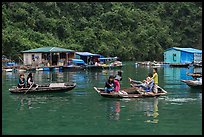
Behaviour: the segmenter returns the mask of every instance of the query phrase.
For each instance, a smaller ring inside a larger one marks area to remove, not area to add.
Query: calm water
[[[192,89],[180,81],[180,79],[193,79],[185,74],[187,72],[193,72],[193,69],[182,68],[158,67],[159,81],[159,85],[168,91],[168,95],[157,98],[119,99],[105,98],[97,94],[93,88],[94,86],[103,87],[106,80],[110,74],[116,74],[117,70],[109,70],[66,72],[36,72],[34,75],[35,82],[39,84],[46,83],[72,81],[77,83],[77,87],[73,90],[66,93],[44,94],[29,94],[17,95],[11,94],[8,90],[10,87],[16,85],[18,77],[18,73],[2,73],[2,134],[21,134],[26,135],[30,134],[34,135],[39,134],[45,135],[56,134],[60,135],[69,134],[93,134],[97,135],[110,134],[119,134],[123,135],[134,134],[146,134],[150,135],[165,134],[171,135],[180,134],[202,134],[202,95],[201,90]],[[124,62],[125,66],[122,68],[123,74],[123,79],[121,83],[121,87],[129,87],[128,77],[139,80],[143,80],[148,73],[152,71],[152,68],[144,67],[136,67],[134,62]]]

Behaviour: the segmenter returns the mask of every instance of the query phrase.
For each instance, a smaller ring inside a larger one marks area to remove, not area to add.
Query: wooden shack
[[[22,50],[23,56],[24,65],[31,65],[40,66],[38,65],[47,66],[62,66],[67,64],[69,60],[73,59],[75,55],[75,52],[72,50],[56,47],[41,47],[43,48],[39,48],[23,51]]]

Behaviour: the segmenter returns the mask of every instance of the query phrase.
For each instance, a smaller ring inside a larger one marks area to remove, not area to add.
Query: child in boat
[[[154,93],[157,93],[158,92],[157,87],[158,89],[158,79],[157,68],[153,68],[153,76],[151,77],[154,81]]]
[[[20,74],[20,78],[19,78],[17,87],[20,88],[25,88],[26,86],[26,81],[24,77],[24,74]]]
[[[155,84],[154,85],[154,80],[150,78],[153,76],[150,72],[150,75],[149,73],[146,79],[147,80],[144,80],[142,84],[139,84],[135,86],[143,89],[147,92],[152,93],[153,93],[154,86]]]
[[[118,79],[120,82],[122,79],[122,71],[118,71],[117,75],[116,75],[115,79]]]
[[[109,93],[113,91],[114,91],[115,86],[114,81],[114,76],[110,75],[112,76],[109,76],[109,78],[107,82],[105,84],[105,92]]]

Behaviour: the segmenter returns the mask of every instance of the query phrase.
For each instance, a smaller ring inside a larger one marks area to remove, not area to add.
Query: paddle
[[[25,94],[30,90],[34,83],[34,81],[29,88],[24,94]]]

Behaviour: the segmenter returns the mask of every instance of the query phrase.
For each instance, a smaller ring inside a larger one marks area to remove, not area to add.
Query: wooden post
[[[68,53],[68,62],[69,60],[69,51]]]
[[[52,53],[50,51],[50,66],[52,66]]]
[[[63,65],[66,65],[68,61],[68,53],[66,51],[66,55],[65,64]]]
[[[60,54],[62,53],[57,53],[58,55],[58,60],[56,65],[58,66],[58,62],[60,61]]]

